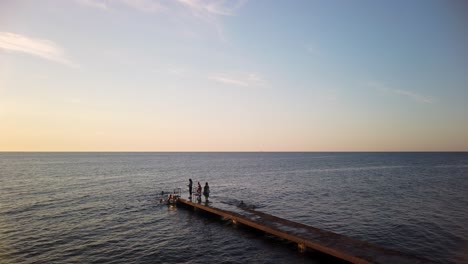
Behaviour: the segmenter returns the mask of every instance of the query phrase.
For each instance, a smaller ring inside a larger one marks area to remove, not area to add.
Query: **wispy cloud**
[[[91,7],[105,10],[108,9],[108,6],[106,2],[101,0],[74,0],[78,3],[82,5]]]
[[[174,0],[170,1],[164,0],[116,0],[112,1],[108,0],[75,0],[75,2],[81,5],[89,7],[96,8],[103,10],[109,10],[113,9],[117,6],[122,4],[138,11],[148,13],[160,13],[164,10],[164,14],[173,17],[181,18],[177,20],[195,19],[204,23],[210,27],[215,29],[219,37],[223,40],[225,40],[224,31],[222,24],[222,17],[231,16],[235,16],[238,10],[244,6],[247,0]]]
[[[252,84],[256,86],[266,86],[268,82],[259,75],[254,73],[250,73],[248,74],[247,75],[247,81]]]
[[[66,55],[63,49],[58,45],[52,41],[44,39],[32,38],[23,35],[7,32],[0,32],[0,48],[8,52],[12,52],[23,53],[42,58],[51,61],[63,64],[69,66],[74,67],[78,67],[78,65],[72,62]]]
[[[177,0],[181,5],[185,7],[193,17],[205,22],[206,24],[215,29],[219,38],[224,41],[226,40],[224,29],[222,25],[222,18],[228,16],[235,16],[237,11],[243,6],[244,6],[247,0],[183,0]]]
[[[130,7],[142,12],[153,13],[158,12],[165,9],[165,7],[160,1],[146,0],[119,0],[124,4],[125,4]]]
[[[367,81],[367,86],[384,92],[406,97],[420,103],[425,103],[430,104],[434,102],[434,99],[431,97],[425,96],[411,91],[399,89],[390,88],[379,82],[373,81],[369,81],[368,83]]]
[[[232,73],[210,73],[199,69],[187,67],[186,65],[174,65],[171,64],[167,65],[161,65],[153,68],[152,71],[159,75],[163,75],[176,78],[178,80],[182,79],[203,80],[207,80],[215,82],[223,85],[243,87],[264,87],[268,85],[268,82],[262,77],[258,74],[254,73],[248,73],[242,72]]]
[[[115,0],[111,1],[101,0],[75,0],[75,2],[81,5],[93,8],[104,10],[110,10],[114,8],[113,6],[117,4],[122,4],[131,8],[142,12],[151,13],[155,13],[164,9],[164,5],[160,1],[150,0]]]
[[[208,79],[224,84],[245,87],[266,86],[266,81],[262,78],[259,75],[250,73],[251,74],[244,74],[240,76],[229,76],[224,74],[218,75],[212,75],[208,77]]]
[[[152,12],[167,9],[175,9],[181,6],[192,12],[192,14],[198,17],[205,18],[212,16],[233,16],[237,10],[241,8],[248,0],[176,0],[172,1],[158,0],[117,0],[111,1],[107,0],[75,0],[76,3],[90,7],[102,9],[110,9],[113,4],[120,3],[143,12]]]
[[[245,82],[240,80],[230,78],[221,76],[210,76],[209,79],[225,84],[240,86],[249,86],[248,83]]]
[[[218,0],[177,0],[177,1],[193,11],[196,15],[205,17],[211,15],[231,16],[235,15],[235,11],[243,6],[247,1],[245,0],[232,0],[228,1]]]

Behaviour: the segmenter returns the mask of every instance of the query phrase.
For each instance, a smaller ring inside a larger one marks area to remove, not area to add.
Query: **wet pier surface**
[[[222,204],[210,203],[196,203],[183,199],[179,199],[178,203],[182,205],[194,208],[220,216],[255,229],[260,230],[286,240],[297,243],[300,250],[308,248],[315,250],[352,263],[409,263],[431,263],[431,261],[393,250],[388,249],[342,235],[291,221],[265,213],[246,208],[239,208],[235,207],[227,209],[223,208]]]

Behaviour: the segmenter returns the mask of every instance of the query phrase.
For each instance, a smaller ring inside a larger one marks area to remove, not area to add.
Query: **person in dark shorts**
[[[196,191],[197,202],[201,202],[201,196],[202,188],[200,184],[200,182],[198,182],[198,185]]]
[[[208,202],[209,194],[210,192],[208,182],[206,182],[204,187],[203,194],[205,196],[206,202]]]
[[[188,183],[189,191],[189,197],[191,200],[192,196],[192,186],[193,184],[192,179],[189,179],[189,185]]]

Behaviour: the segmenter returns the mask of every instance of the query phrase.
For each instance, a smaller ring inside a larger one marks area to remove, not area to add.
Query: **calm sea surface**
[[[210,184],[212,200],[220,203],[235,204],[241,201],[261,211],[285,218],[433,260],[442,263],[467,263],[468,241],[468,153],[0,153],[0,263],[282,263],[320,263],[313,255],[300,253],[294,246],[264,235],[250,232],[243,228],[181,208],[174,208],[159,204],[161,191],[170,191],[175,187],[181,187],[187,193],[188,178]]]

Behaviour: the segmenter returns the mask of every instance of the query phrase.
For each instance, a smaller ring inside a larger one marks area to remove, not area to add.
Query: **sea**
[[[181,188],[183,198],[188,195],[188,180],[210,185],[210,200],[214,203],[235,205],[242,202],[256,210],[315,227],[341,234],[440,263],[468,263],[468,153],[443,152],[406,153],[350,153],[321,152],[301,153],[203,153],[97,153],[28,153],[2,152],[0,156],[0,263],[330,263],[309,250],[300,253],[297,246],[268,235],[253,231],[228,221],[176,206],[160,204],[161,194]]]

